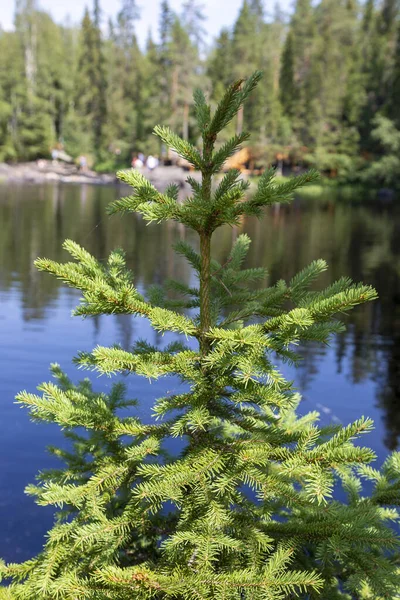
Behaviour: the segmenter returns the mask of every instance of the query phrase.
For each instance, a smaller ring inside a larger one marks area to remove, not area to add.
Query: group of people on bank
[[[132,168],[137,169],[141,169],[145,167],[151,171],[153,171],[159,164],[159,160],[157,156],[149,155],[146,158],[143,153],[139,153],[134,155],[131,163]]]

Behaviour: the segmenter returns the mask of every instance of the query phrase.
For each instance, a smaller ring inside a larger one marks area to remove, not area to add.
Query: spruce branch
[[[206,131],[207,138],[215,139],[216,135],[231,121],[247,98],[260,81],[262,74],[260,71],[256,71],[246,80],[240,79],[233,83],[227,90],[217,107],[210,124]]]
[[[168,127],[156,126],[154,129],[154,134],[156,135],[166,144],[172,149],[176,151],[181,157],[185,159],[197,169],[202,171],[204,167],[204,162],[199,152],[195,147],[172,132]]]
[[[243,133],[236,135],[229,140],[217,151],[213,154],[212,161],[212,173],[218,173],[221,169],[223,165],[229,157],[239,150],[242,143],[248,140],[251,134],[244,132]]]
[[[206,99],[202,90],[198,88],[194,91],[193,97],[195,105],[197,125],[202,133],[206,130],[210,122],[211,116],[210,106],[207,104]]]

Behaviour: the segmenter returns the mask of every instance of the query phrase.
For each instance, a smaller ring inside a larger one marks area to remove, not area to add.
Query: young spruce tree
[[[133,194],[112,203],[110,213],[139,212],[147,222],[175,220],[199,234],[200,253],[182,241],[175,246],[197,273],[198,285],[191,288],[178,281],[169,281],[167,288],[182,295],[182,301],[169,300],[168,293],[154,287],[144,296],[136,288],[121,251],[114,251],[104,265],[72,241],[64,242],[74,261],[63,264],[39,258],[35,265],[82,291],[83,298],[76,315],[129,314],[146,318],[156,331],[181,333],[181,340],[161,351],[140,340],[130,352],[117,347],[98,347],[77,357],[78,364],[103,374],[132,373],[153,379],[176,374],[185,385],[183,392],[154,400],[154,423],[145,425],[136,416],[120,417],[119,410],[136,404],[124,398],[124,387],[118,382],[109,395],[94,392],[88,379],[76,386],[54,365],[53,373],[58,383],[42,383],[39,396],[22,391],[17,401],[28,408],[34,420],[59,423],[73,445],[73,451],[52,449],[67,466],[40,475],[39,484],[28,488],[39,504],[59,507],[56,521],[41,555],[24,563],[3,565],[1,571],[9,586],[1,589],[0,597],[22,600],[160,600],[164,599],[193,600],[385,599],[399,598],[398,538],[390,523],[397,521],[400,498],[400,454],[393,454],[379,471],[370,466],[375,453],[352,442],[371,429],[372,421],[363,418],[346,427],[318,428],[318,413],[296,416],[298,395],[274,365],[274,360],[296,361],[293,346],[307,339],[324,343],[343,326],[334,316],[376,297],[374,289],[343,278],[323,291],[311,291],[310,286],[327,265],[318,259],[288,282],[280,281],[271,287],[247,288],[247,283],[265,279],[265,269],[242,269],[250,241],[246,235],[240,235],[223,265],[210,256],[211,235],[224,224],[235,226],[243,215],[262,216],[264,206],[289,201],[296,189],[316,179],[313,172],[278,184],[271,169],[262,174],[256,193],[246,195],[248,185],[236,170],[230,170],[213,184],[226,159],[249,137],[244,132],[218,147],[218,134],[232,120],[261,77],[258,71],[247,80],[233,83],[213,113],[200,90],[194,93],[197,121],[204,143],[201,151],[163,127],[156,127],[155,134],[201,172],[201,182],[188,177],[193,194],[182,203],[178,202],[178,189],[173,184],[160,194],[139,171],[120,171],[119,178],[133,187]],[[183,439],[181,453],[168,456],[164,442],[172,436]],[[333,494],[341,486],[348,500],[341,502]],[[368,481],[369,496],[363,495],[363,481]]]

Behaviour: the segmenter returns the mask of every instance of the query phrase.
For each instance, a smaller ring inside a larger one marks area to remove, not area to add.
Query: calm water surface
[[[143,320],[122,316],[106,316],[85,320],[70,317],[80,294],[63,286],[51,276],[36,271],[32,263],[37,255],[65,261],[68,255],[60,248],[65,237],[75,239],[99,258],[105,258],[113,248],[123,247],[140,289],[171,276],[189,281],[192,276],[187,266],[171,251],[171,244],[186,233],[176,225],[146,226],[136,215],[109,218],[105,214],[106,204],[124,192],[114,187],[48,186],[0,186],[0,556],[8,561],[27,559],[41,549],[45,533],[52,523],[52,511],[37,506],[22,491],[39,470],[56,464],[45,450],[46,445],[57,444],[63,439],[57,427],[31,423],[25,411],[12,403],[15,396],[22,388],[33,392],[37,384],[49,378],[48,365],[57,361],[74,380],[82,376],[70,362],[78,350],[90,350],[97,344],[118,343],[127,348],[138,337],[161,343]],[[253,239],[248,264],[268,266],[270,284],[281,278],[288,279],[314,259],[322,256],[331,267],[319,282],[323,287],[343,275],[375,285],[381,299],[350,313],[347,331],[326,348],[310,346],[300,349],[304,357],[301,367],[295,370],[284,367],[285,374],[294,380],[303,395],[302,412],[319,409],[322,422],[340,421],[345,423],[364,414],[375,419],[375,430],[368,440],[382,462],[390,449],[398,448],[400,436],[400,207],[354,203],[331,198],[297,201],[293,205],[270,210],[263,221],[245,220],[237,230],[225,229],[217,234],[213,250],[215,257],[222,261],[229,251],[234,237],[243,230]],[[130,376],[126,380],[130,395],[140,399],[142,418],[149,418],[152,400],[177,383],[161,381],[150,385],[144,380]],[[97,390],[108,390],[111,379],[94,377]]]

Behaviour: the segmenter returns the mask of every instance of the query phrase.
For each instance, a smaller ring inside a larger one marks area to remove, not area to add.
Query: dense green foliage
[[[228,82],[252,69],[264,71],[264,79],[246,107],[228,129],[227,134],[247,129],[252,135],[253,164],[264,166],[283,159],[287,166],[312,165],[330,175],[352,180],[359,177],[370,184],[397,186],[396,171],[386,172],[394,167],[391,150],[374,133],[377,118],[385,118],[394,132],[400,131],[400,68],[399,5],[393,0],[321,0],[315,5],[309,0],[297,0],[289,23],[278,8],[267,18],[261,1],[245,0],[232,30],[223,30],[210,49],[205,46],[204,16],[198,2],[185,2],[180,15],[172,11],[167,0],[162,2],[157,44],[150,35],[144,50],[138,46],[135,31],[139,17],[136,0],[124,0],[116,17],[107,26],[102,22],[98,1],[91,13],[86,11],[80,28],[55,24],[47,14],[39,10],[35,0],[18,0],[14,32],[0,32],[0,160],[26,160],[48,155],[52,147],[61,143],[74,158],[83,153],[102,170],[129,165],[133,152],[160,153],[163,148],[150,133],[157,122],[167,123],[178,134],[196,144],[199,135],[190,90],[198,84],[209,90],[212,105],[219,101]],[[367,170],[371,162],[380,160],[372,172]]]
[[[166,127],[155,127],[158,138],[201,171],[201,181],[188,177],[193,194],[180,203],[176,185],[160,193],[138,171],[120,171],[119,178],[133,187],[133,193],[111,204],[110,213],[137,212],[147,221],[175,221],[198,234],[200,252],[182,240],[174,247],[189,262],[198,281],[189,286],[171,279],[164,288],[152,286],[144,295],[137,288],[120,249],[101,262],[71,240],[63,245],[75,261],[61,264],[41,257],[35,264],[83,293],[76,315],[125,314],[147,318],[156,332],[175,332],[176,341],[158,349],[139,339],[131,350],[101,347],[77,356],[77,364],[102,374],[131,373],[151,379],[172,376],[181,379],[181,388],[154,401],[154,422],[145,423],[133,413],[136,401],[124,399],[124,386],[117,382],[109,395],[96,393],[87,379],[76,387],[55,364],[52,369],[57,382],[40,385],[41,396],[22,391],[17,401],[28,408],[34,420],[57,423],[65,430],[70,450],[52,449],[66,464],[64,468],[41,473],[38,484],[27,489],[41,504],[60,508],[42,554],[23,564],[2,566],[3,576],[13,579],[11,586],[0,590],[0,597],[22,600],[131,599],[225,600],[356,599],[373,600],[399,598],[398,537],[389,524],[397,521],[400,498],[400,453],[390,456],[379,472],[371,466],[374,452],[351,441],[372,429],[372,421],[363,418],[347,426],[318,427],[318,413],[296,416],[299,397],[290,381],[286,381],[274,363],[299,359],[293,348],[301,341],[325,342],[344,327],[334,316],[376,297],[374,289],[343,278],[321,292],[311,285],[326,268],[325,262],[317,259],[290,280],[265,287],[265,269],[244,267],[250,239],[241,234],[222,264],[211,257],[211,237],[221,225],[235,225],[243,215],[262,217],[263,208],[277,202],[289,202],[296,189],[316,180],[314,171],[278,184],[271,169],[264,172],[255,195],[246,195],[248,186],[233,169],[213,184],[226,159],[249,137],[246,133],[237,134],[221,144],[217,139],[255,91],[261,75],[257,71],[249,80],[232,83],[213,112],[199,89],[194,93],[195,115],[202,138],[201,151]],[[180,451],[168,452],[166,442],[173,437],[181,439]],[[345,500],[334,499],[340,488]],[[368,481],[369,495],[363,489],[364,480]]]

